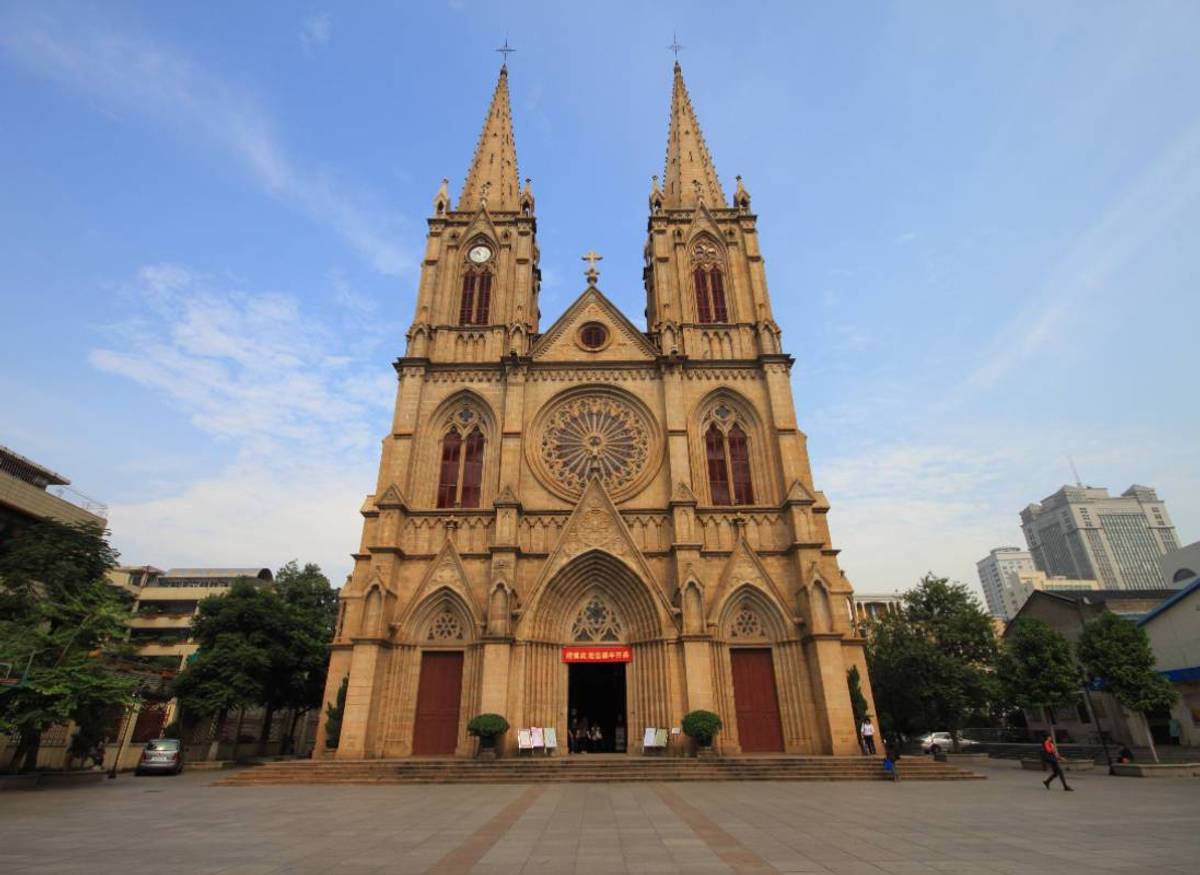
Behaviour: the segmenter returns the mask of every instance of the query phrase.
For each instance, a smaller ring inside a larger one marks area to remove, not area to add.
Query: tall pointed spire
[[[674,78],[664,183],[664,208],[695,208],[701,198],[709,208],[725,207],[725,199],[684,82],[680,65],[677,61],[674,66]]]
[[[485,202],[490,211],[518,211],[518,174],[507,77],[507,66],[503,64],[473,159],[458,204],[458,211],[475,211]]]

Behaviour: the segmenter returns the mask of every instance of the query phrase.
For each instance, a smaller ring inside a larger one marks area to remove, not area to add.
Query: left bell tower
[[[408,333],[406,358],[443,362],[496,362],[508,355],[527,356],[531,337],[538,332],[539,253],[536,241],[535,205],[529,179],[519,185],[506,64],[503,65],[457,205],[452,205],[448,180],[443,179],[434,199],[419,284],[414,320]]]

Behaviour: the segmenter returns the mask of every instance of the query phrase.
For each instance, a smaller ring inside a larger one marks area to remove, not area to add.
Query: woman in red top
[[[1055,776],[1059,778],[1065,791],[1074,791],[1067,784],[1059,759],[1059,755],[1053,740],[1049,734],[1045,732],[1042,744],[1042,754],[1043,762],[1051,768],[1051,774],[1043,783],[1047,791]]]

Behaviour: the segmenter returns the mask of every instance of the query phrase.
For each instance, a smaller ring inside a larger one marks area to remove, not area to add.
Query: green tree
[[[861,687],[861,678],[857,666],[852,666],[847,673],[848,688],[855,724],[856,733],[861,725],[863,720],[869,716],[868,709],[868,703]]]
[[[196,656],[176,678],[172,690],[185,714],[192,715],[217,716],[216,737],[220,737],[231,709],[237,709],[241,716],[246,708],[261,704],[265,701],[273,654],[285,639],[286,619],[282,601],[278,595],[247,580],[238,580],[225,596],[213,596],[201,600],[192,623],[193,635],[199,646]]]
[[[1149,711],[1172,706],[1178,698],[1178,693],[1166,678],[1154,671],[1155,658],[1144,629],[1127,619],[1107,611],[1098,618],[1086,624],[1077,645],[1080,660],[1091,675],[1099,679],[1125,708],[1141,714],[1154,762],[1159,761],[1146,714]]]
[[[334,703],[326,704],[325,744],[328,749],[335,749],[339,746],[342,720],[344,715],[349,679],[347,674],[339,686]]]
[[[294,743],[295,728],[301,716],[322,704],[329,655],[328,648],[333,637],[338,607],[338,594],[316,564],[308,563],[302,568],[293,560],[279,569],[275,576],[275,586],[286,608],[288,617],[288,632],[285,646],[273,649],[271,673],[267,683],[267,707],[273,713],[276,708],[285,708],[291,711],[291,722],[284,740],[285,749],[292,750]],[[268,741],[270,720],[265,719],[260,743]]]
[[[337,608],[337,594],[315,563],[300,568],[293,560],[280,569],[273,585],[264,587],[249,581],[238,581],[225,596],[203,599],[193,622],[193,634],[200,646],[195,660],[176,678],[175,691],[184,714],[216,715],[219,734],[230,711],[261,705],[265,710],[259,745],[266,745],[273,719],[279,709],[292,709],[292,720],[283,745],[288,750],[300,715],[321,705],[328,654]]]
[[[1080,690],[1078,667],[1069,643],[1059,632],[1043,621],[1035,618],[1020,618],[1003,642],[997,662],[998,674],[1011,701],[1022,708],[1033,711],[1049,708],[1051,720],[1051,736],[1057,744],[1053,709],[1076,703]]]
[[[132,701],[138,681],[108,668],[106,657],[127,651],[125,622],[130,611],[127,598],[107,582],[107,572],[116,565],[117,554],[107,542],[107,532],[97,526],[42,521],[17,530],[0,551],[0,660],[11,664],[23,674],[19,684],[0,687],[0,732],[19,732],[20,739],[11,766],[14,770],[35,768],[42,734],[48,727],[113,708],[126,708]]]
[[[987,707],[997,693],[991,669],[997,651],[992,621],[966,587],[928,573],[914,589],[904,595],[901,609],[868,625],[868,667],[881,723],[889,730],[911,734],[922,731],[945,729],[951,731],[954,749],[958,749],[960,732],[967,717]]]

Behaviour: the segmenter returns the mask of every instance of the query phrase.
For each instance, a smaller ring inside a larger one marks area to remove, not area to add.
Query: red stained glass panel
[[[711,499],[714,505],[731,505],[730,487],[725,455],[725,441],[724,436],[714,423],[708,430],[705,436],[706,456]]]
[[[437,500],[437,507],[442,508],[454,506],[457,495],[459,468],[462,446],[462,439],[457,431],[451,430],[445,436],[442,443],[442,450]]]
[[[483,467],[484,438],[479,429],[475,428],[468,436],[465,445],[461,502],[463,508],[479,508]]]

